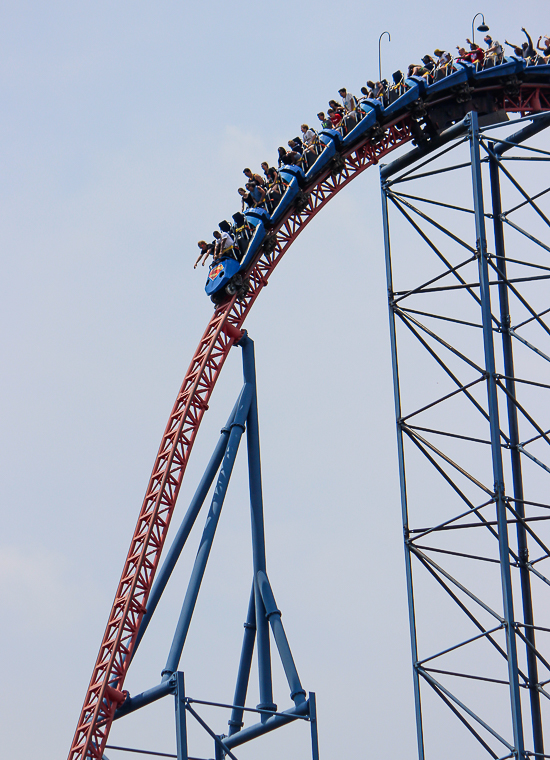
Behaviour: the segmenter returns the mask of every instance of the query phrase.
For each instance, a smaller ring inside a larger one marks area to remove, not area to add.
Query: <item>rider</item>
[[[223,222],[219,225],[223,232],[214,231],[213,235],[216,241],[214,246],[213,257],[214,261],[218,260],[219,258],[234,254],[234,240],[227,230],[222,229]],[[230,229],[229,225],[226,221],[225,224]]]
[[[202,259],[202,266],[204,266],[208,258],[208,256],[213,254],[214,244],[207,244],[205,240],[200,240],[197,244],[200,250],[200,253],[194,265],[195,269],[199,263]]]
[[[252,172],[250,168],[244,168],[243,173],[247,178],[247,182],[252,182],[257,185],[263,186],[265,180],[258,174]]]

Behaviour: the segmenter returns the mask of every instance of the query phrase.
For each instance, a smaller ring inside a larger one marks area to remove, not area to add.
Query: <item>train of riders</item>
[[[317,113],[321,129],[337,129],[345,136],[364,115],[358,105],[366,99],[378,100],[385,106],[394,101],[407,90],[406,77],[414,76],[424,77],[429,85],[456,71],[455,61],[463,61],[473,64],[479,70],[502,64],[504,60],[504,47],[488,35],[484,36],[485,49],[467,39],[469,50],[457,45],[458,55],[454,57],[447,51],[435,48],[433,57],[425,54],[421,64],[410,64],[406,76],[400,71],[394,72],[392,86],[385,80],[375,82],[368,80],[365,87],[361,88],[361,97],[356,98],[344,88],[338,90],[342,101],[330,100],[327,111]],[[286,185],[275,168],[264,161],[261,165],[263,176],[246,167],[243,172],[246,178],[245,187],[237,188],[241,198],[241,213],[251,208],[265,208],[271,215],[284,193]],[[219,226],[220,230],[213,233],[214,241],[208,244],[202,239],[198,244],[200,251],[195,267],[200,263],[204,266],[210,255],[215,260],[223,256],[233,256],[240,261],[245,249],[245,242],[252,234],[242,213],[233,214],[233,226],[224,220]],[[298,165],[306,172],[313,164],[324,146],[319,140],[317,132],[306,124],[301,124],[301,135],[288,141],[288,148],[278,147],[278,168],[284,165]],[[550,63],[550,37],[540,35],[536,47],[527,31],[521,28],[527,39],[520,46],[505,40],[504,44],[512,48],[515,56],[523,58],[530,65]]]

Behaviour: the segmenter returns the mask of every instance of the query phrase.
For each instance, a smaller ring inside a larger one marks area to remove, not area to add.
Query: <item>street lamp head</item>
[[[477,30],[481,32],[487,32],[489,29],[485,22],[484,15],[483,13],[477,13],[472,20],[472,44],[475,40],[475,27],[474,27],[476,19],[480,16],[482,17],[482,21],[481,25],[477,27]]]

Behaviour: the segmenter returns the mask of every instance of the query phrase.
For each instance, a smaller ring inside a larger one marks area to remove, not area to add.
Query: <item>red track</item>
[[[290,214],[276,230],[276,243],[272,252],[261,252],[250,274],[250,290],[243,302],[232,300],[216,309],[198,345],[178,395],[161,442],[106,628],[69,755],[69,760],[101,759],[116,709],[126,696],[122,689],[136,639],[192,447],[217,379],[233,344],[241,335],[241,328],[251,308],[275,268],[298,235],[325,204],[353,179],[392,151],[411,140],[410,118],[408,114],[385,126],[383,135],[375,141],[367,139],[344,155],[345,167],[339,175],[324,174],[310,190],[310,199],[305,211]],[[511,96],[501,88],[487,88],[497,99],[500,109],[525,114],[550,110],[550,86],[523,84],[517,95]]]

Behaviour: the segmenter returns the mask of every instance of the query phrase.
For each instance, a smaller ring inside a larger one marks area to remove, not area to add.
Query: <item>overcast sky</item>
[[[193,270],[197,242],[237,209],[243,167],[275,162],[276,152],[344,86],[354,93],[378,71],[378,34],[390,31],[381,44],[385,77],[439,46],[452,51],[471,34],[471,17],[481,9],[495,37],[521,40],[522,24],[535,36],[546,32],[547,4],[536,0],[522,7],[490,0],[413,7],[412,3],[246,2],[57,2],[21,2],[1,4],[0,227],[3,273],[0,283],[2,370],[0,597],[4,623],[0,632],[0,747],[10,760],[55,760],[67,753],[164,426],[187,366],[213,310],[203,290],[206,269]],[[378,174],[373,167],[331,203],[292,247],[245,325],[256,344],[269,573],[304,687],[317,693],[322,757],[415,757],[414,720],[394,428]],[[182,665],[191,697],[231,702],[251,578],[245,458],[240,454]],[[126,685],[134,694],[157,683],[166,658],[197,536],[176,576]],[[214,395],[188,469],[174,522],[178,524],[241,385],[240,354],[235,348]],[[174,752],[173,706],[167,699],[145,716],[113,729],[111,742]],[[295,725],[238,754],[244,758],[308,757],[307,727]],[[275,699],[282,710],[291,704],[278,668]],[[223,731],[228,716],[211,717],[216,731]],[[368,275],[359,286],[354,271],[368,267]],[[212,753],[197,734],[198,751]],[[109,759],[133,756],[112,752]]]

